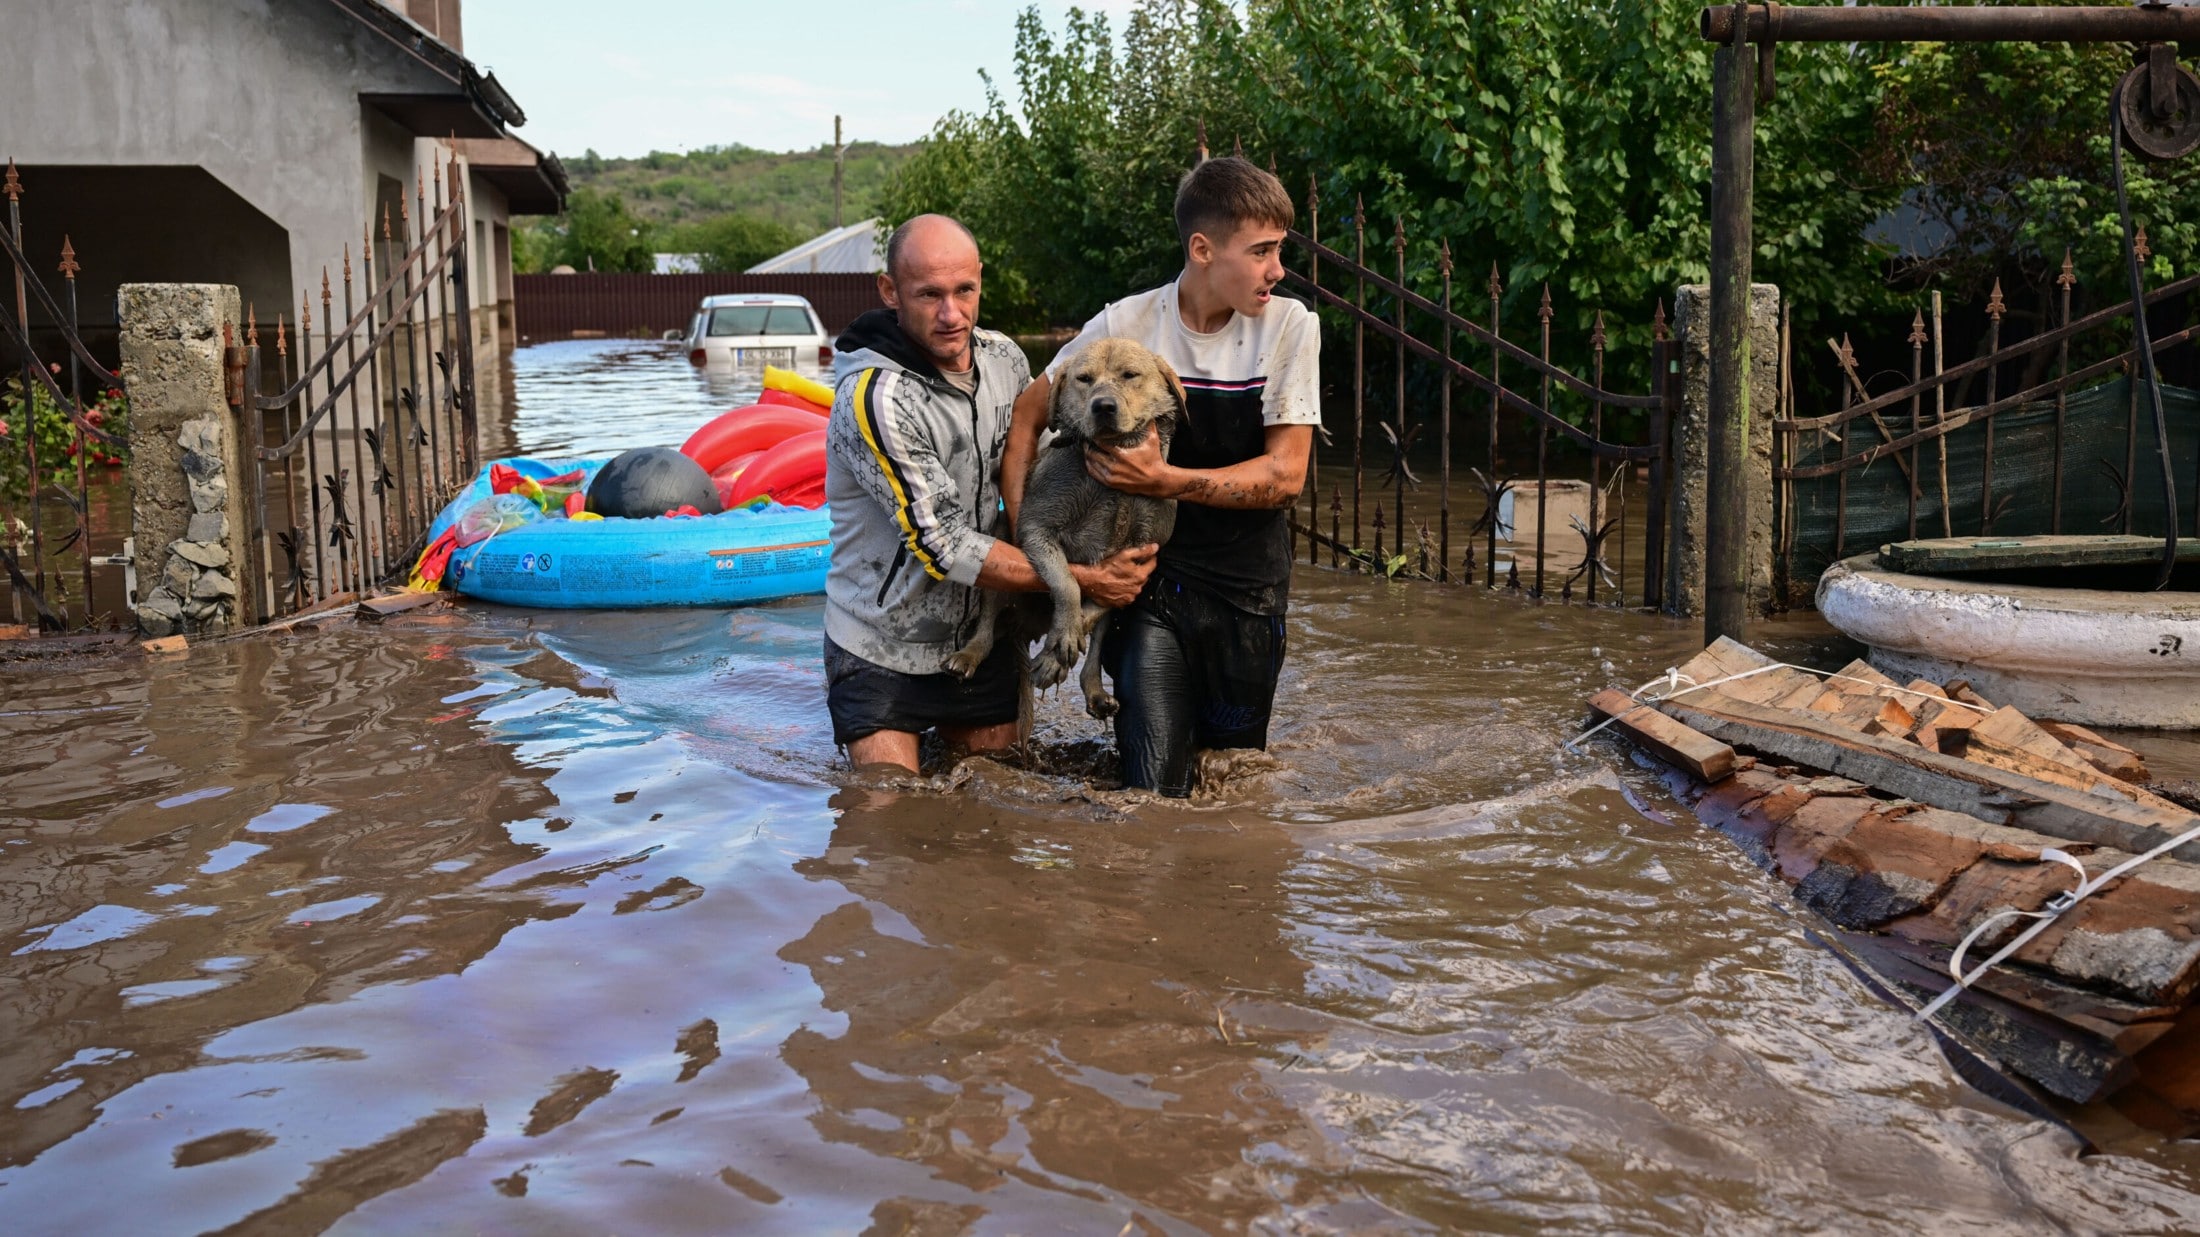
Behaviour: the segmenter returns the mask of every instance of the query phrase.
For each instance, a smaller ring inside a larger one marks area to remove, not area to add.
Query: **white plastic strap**
[[[2059,862],[2073,869],[2079,875],[2076,888],[2052,896],[2039,911],[2003,910],[1985,918],[1970,931],[1951,955],[1949,970],[1954,982],[1916,1015],[1918,1020],[1927,1020],[1996,965],[2013,956],[2063,914],[2130,871],[2200,837],[2200,827],[2195,827],[2141,854],[2132,857],[2096,877],[2089,878],[2081,862],[2058,848],[2044,848],[2039,856],[2041,862]],[[2037,920],[1968,974],[1962,970],[1962,962],[1969,948],[2003,922],[2013,918],[2030,918]]]

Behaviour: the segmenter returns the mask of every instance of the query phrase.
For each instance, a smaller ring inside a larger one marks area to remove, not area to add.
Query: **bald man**
[[[981,610],[975,590],[1046,591],[1020,550],[991,534],[1000,508],[999,467],[1015,400],[1030,380],[1028,359],[1008,337],[976,326],[983,268],[976,241],[962,224],[943,215],[912,218],[890,234],[879,290],[886,307],[861,314],[837,340],[835,362],[836,397],[829,424],[826,494],[832,517],[824,648],[828,705],[836,738],[856,767],[882,766],[917,771],[920,733],[937,729],[952,751],[997,752],[1017,743],[1022,647],[1005,640],[969,680],[945,671],[945,659],[967,642]],[[1072,566],[1087,599],[1115,608],[1135,600],[1153,567],[1156,546],[1126,550],[1092,567]]]

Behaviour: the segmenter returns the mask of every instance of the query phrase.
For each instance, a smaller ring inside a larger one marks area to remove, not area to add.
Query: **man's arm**
[[[1036,458],[1040,436],[1048,424],[1051,392],[1051,380],[1042,372],[1019,395],[1014,404],[1011,423],[1005,442],[1000,475],[1001,491],[1012,531],[1015,527],[1029,474]]]
[[[920,417],[902,417],[898,399],[907,380],[897,373],[869,369],[842,385],[838,400],[847,406],[847,422],[835,421],[827,449],[889,516],[914,562],[935,579],[974,585],[992,552],[995,539],[974,527],[958,496],[958,486],[945,467]]]
[[[1111,609],[1124,607],[1137,597],[1154,567],[1159,546],[1152,543],[1126,548],[1092,565],[1068,564],[1085,600]],[[978,587],[1007,592],[1044,592],[1048,589],[1020,549],[1003,540],[995,541],[976,580]]]
[[[1085,446],[1087,471],[1096,481],[1123,492],[1231,509],[1272,509],[1290,506],[1303,491],[1313,435],[1311,424],[1266,426],[1264,454],[1218,469],[1187,469],[1168,464],[1160,451],[1157,435],[1150,434],[1139,444],[1123,449],[1090,442]]]

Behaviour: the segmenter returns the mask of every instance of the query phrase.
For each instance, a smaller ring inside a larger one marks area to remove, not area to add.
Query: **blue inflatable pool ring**
[[[824,592],[829,555],[830,511],[769,504],[698,517],[568,519],[555,512],[504,528],[452,552],[444,583],[464,595],[510,605],[556,608],[627,608],[661,606],[723,606]],[[492,462],[442,511],[428,533],[431,542],[483,500],[495,498],[489,470],[498,463],[538,481],[583,469],[590,482],[608,459],[550,460],[515,457]]]

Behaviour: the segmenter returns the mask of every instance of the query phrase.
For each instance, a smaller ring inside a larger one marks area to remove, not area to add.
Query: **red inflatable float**
[[[730,507],[763,495],[785,505],[813,507],[822,504],[827,435],[822,429],[794,436],[765,451],[745,467],[731,486],[727,502]]]
[[[822,416],[828,416],[831,410],[795,393],[774,389],[765,389],[759,399],[759,405],[795,407]]]
[[[712,419],[688,438],[679,450],[712,474],[735,457],[774,447],[791,436],[822,431],[824,418],[814,411],[779,405],[758,404],[735,409]]]
[[[738,456],[722,465],[712,473],[712,479],[720,498],[721,504],[729,509],[733,506],[732,495],[739,478],[744,470],[762,455],[762,450]]]

